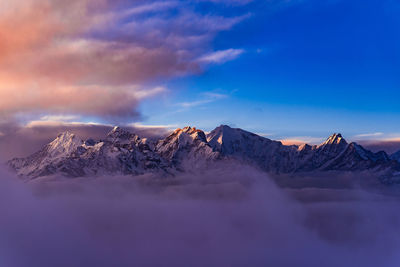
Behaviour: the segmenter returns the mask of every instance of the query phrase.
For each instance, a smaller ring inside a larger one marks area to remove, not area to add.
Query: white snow
[[[400,166],[393,166],[385,153],[373,153],[354,143],[348,144],[341,134],[334,134],[319,146],[310,146],[305,144],[300,146],[285,146],[280,142],[271,140],[243,130],[221,125],[206,135],[203,131],[189,126],[182,129],[177,129],[164,139],[154,142],[146,138],[142,139],[136,135],[119,127],[114,127],[102,142],[92,140],[84,142],[72,133],[68,132],[60,134],[57,138],[35,154],[23,159],[13,159],[9,163],[21,176],[36,177],[60,173],[69,176],[79,176],[105,174],[127,174],[134,175],[149,172],[162,172],[169,173],[179,170],[187,170],[194,171],[200,168],[205,168],[207,164],[218,160],[233,159],[252,164],[268,172],[281,173],[291,173],[327,170],[349,171],[367,169],[389,169],[398,172]]]

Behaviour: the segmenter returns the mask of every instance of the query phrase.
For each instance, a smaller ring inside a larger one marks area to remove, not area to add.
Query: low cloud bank
[[[394,196],[389,197],[351,189],[280,189],[264,174],[245,166],[219,165],[199,173],[185,174],[172,178],[164,178],[147,175],[139,177],[111,177],[72,179],[51,178],[24,185],[9,174],[2,172],[0,182],[0,265],[9,267],[86,266],[277,266],[398,266],[400,259],[397,252],[400,247],[398,231],[400,225],[399,200]],[[311,196],[312,201],[296,201],[293,195]],[[317,197],[326,194],[332,195],[329,200]]]
[[[384,151],[388,153],[388,154],[392,154],[400,150],[400,141],[375,141],[371,140],[373,141],[360,141],[358,142],[366,148],[372,151],[376,152],[380,151]]]

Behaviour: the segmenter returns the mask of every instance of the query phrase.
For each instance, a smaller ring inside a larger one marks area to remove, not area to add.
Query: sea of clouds
[[[14,267],[113,266],[341,266],[399,266],[400,230],[399,200],[395,194],[381,194],[354,188],[280,188],[266,174],[249,167],[224,163],[200,172],[183,174],[175,177],[158,177],[154,174],[135,177],[105,177],[72,179],[57,177],[41,179],[29,183],[23,182],[5,171],[1,171],[0,188],[0,266]]]

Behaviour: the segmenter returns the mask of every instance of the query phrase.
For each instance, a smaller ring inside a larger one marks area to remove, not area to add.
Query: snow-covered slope
[[[219,152],[222,156],[236,159],[256,165],[262,169],[273,172],[289,172],[292,170],[296,154],[297,148],[296,146],[285,146],[280,142],[271,140],[237,128],[232,128],[226,125],[222,125],[211,131],[207,136],[207,140],[214,150]]]
[[[72,157],[74,152],[81,146],[83,145],[83,141],[70,132],[65,132],[58,135],[57,138],[45,146],[40,150],[32,155],[26,158],[20,159],[12,159],[9,163],[13,168],[17,170],[20,175],[32,177],[44,176],[49,175],[54,173],[58,171],[58,166],[61,166],[64,159],[67,158]]]
[[[179,168],[194,168],[200,167],[209,161],[215,160],[219,158],[219,153],[213,150],[211,146],[208,144],[206,136],[204,132],[195,128],[190,127],[186,127],[182,129],[177,129],[170,135],[166,138],[157,142],[155,150],[160,156],[168,160],[173,165]]]
[[[221,125],[208,134],[207,138],[210,145],[224,157],[228,157],[233,158],[253,164],[268,172],[279,173],[293,173],[291,174],[321,171],[369,171],[383,176],[387,179],[400,171],[400,164],[396,163],[383,151],[376,153],[370,151],[355,143],[349,143],[344,139],[340,133],[336,133],[331,136],[324,142],[317,146],[311,146],[306,144],[299,146],[285,146],[280,142],[274,141],[240,129],[236,129],[225,125]]]
[[[19,175],[35,178],[36,177],[57,174],[74,177],[91,175],[114,174],[139,174],[147,172],[165,170],[168,168],[168,163],[151,149],[150,145],[146,143],[147,139],[141,139],[136,135],[128,132],[116,126],[107,136],[104,140],[96,141],[89,139],[84,142],[74,135],[67,132],[59,135],[56,139],[47,145],[38,152],[24,159],[14,159],[9,162],[9,165],[16,169]]]
[[[312,146],[306,144],[299,146],[287,146],[278,141],[274,141],[244,130],[221,125],[207,135],[199,129],[188,127],[177,129],[164,139],[154,142],[145,139],[118,127],[109,132],[105,139],[96,141],[91,139],[83,141],[73,134],[68,132],[62,133],[53,141],[34,154],[26,158],[9,160],[9,165],[16,170],[19,175],[32,178],[56,174],[75,177],[80,176],[89,176],[105,174],[120,174],[135,175],[150,172],[157,172],[172,173],[176,171],[195,171],[202,168],[206,168],[208,163],[223,160],[235,160],[253,165],[267,172],[276,173],[289,173],[293,174],[320,171],[369,171],[384,175],[386,182],[395,181],[391,178],[400,172],[400,162],[395,160],[400,153],[395,154],[390,157],[384,152],[374,153],[355,143],[347,143],[341,134],[334,134],[321,144]]]

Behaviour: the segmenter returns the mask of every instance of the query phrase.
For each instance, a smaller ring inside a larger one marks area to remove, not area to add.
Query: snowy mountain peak
[[[60,134],[52,142],[48,144],[48,146],[47,150],[50,156],[55,157],[63,156],[68,155],[75,151],[77,147],[81,146],[84,142],[80,139],[74,134],[67,131]]]
[[[345,139],[344,139],[340,133],[335,133],[329,137],[321,146],[326,145],[347,145],[347,143]]]
[[[183,128],[182,131],[183,132],[190,134],[192,134],[198,132],[203,132],[200,130],[196,129],[196,127],[187,126]]]
[[[187,133],[193,132],[193,128],[191,126],[187,126],[183,128],[182,131],[185,132],[189,132]]]
[[[186,134],[192,138],[193,139],[198,139],[203,142],[207,142],[205,133],[201,130],[197,129],[194,127],[187,126],[182,129],[178,129],[174,131],[173,135],[177,135],[179,137],[183,135],[181,134]]]
[[[75,134],[72,133],[68,131],[64,131],[66,132],[63,132],[59,134],[58,135],[54,141],[57,140],[67,140],[73,138],[75,138]]]
[[[310,151],[313,147],[305,143],[303,144],[301,144],[300,147],[299,145],[297,150],[300,151]]]
[[[121,128],[122,127],[116,126],[106,135],[109,136],[118,136],[123,135],[130,134],[130,132]]]
[[[221,125],[215,128],[215,130],[224,131],[225,130],[229,130],[233,129],[233,128],[227,125],[221,124]]]
[[[261,163],[263,156],[264,158],[265,153],[272,153],[278,146],[282,146],[280,142],[275,142],[269,139],[260,136],[250,132],[237,128],[232,128],[226,125],[221,125],[216,128],[207,135],[207,139],[210,146],[216,151],[218,151],[224,155],[245,157],[249,162],[257,158]]]
[[[264,171],[278,174],[283,173],[290,174],[318,171],[369,171],[377,173],[384,183],[392,183],[397,181],[400,171],[400,163],[392,159],[398,159],[400,152],[389,157],[385,152],[374,153],[355,143],[348,144],[341,134],[334,134],[319,146],[304,145],[300,146],[286,146],[281,143],[238,128],[232,128],[226,125],[221,125],[206,135],[202,130],[188,126],[181,129],[177,129],[167,137],[156,142],[141,139],[136,135],[119,127],[114,127],[103,141],[88,139],[84,142],[72,133],[65,132],[57,136],[57,138],[37,152],[28,157],[10,160],[7,164],[17,171],[19,175],[33,178],[43,176],[58,174],[74,177],[107,174],[124,174],[135,175],[150,172],[159,172],[190,171],[207,168],[207,163],[224,160],[236,160],[256,166]]]
[[[233,132],[238,130],[240,129],[235,129],[227,125],[221,125],[219,126],[212,131],[215,134],[223,135],[224,134],[229,134],[229,132]]]
[[[220,126],[216,128],[207,135],[208,142],[215,144],[222,144],[224,140],[222,139],[228,139],[233,138],[239,134],[238,131],[240,129],[234,129],[226,125],[220,125]]]
[[[182,129],[178,128],[174,132],[164,139],[158,141],[155,151],[161,155],[161,156],[174,164],[175,166],[190,165],[189,170],[195,166],[199,166],[212,159],[216,159],[219,154],[213,151],[207,142],[205,133],[201,130],[187,126]]]
[[[106,140],[113,142],[122,141],[127,141],[133,139],[138,139],[136,135],[120,127],[116,126],[107,134]]]
[[[232,128],[226,125],[221,125],[216,128],[207,135],[207,139],[210,145],[217,150],[224,150],[227,152],[233,153],[233,147],[231,146],[236,146],[240,143],[244,144],[249,140],[253,140],[253,142],[266,142],[264,141],[270,142],[271,140],[257,135],[239,128]],[[245,147],[241,149],[246,149]]]

